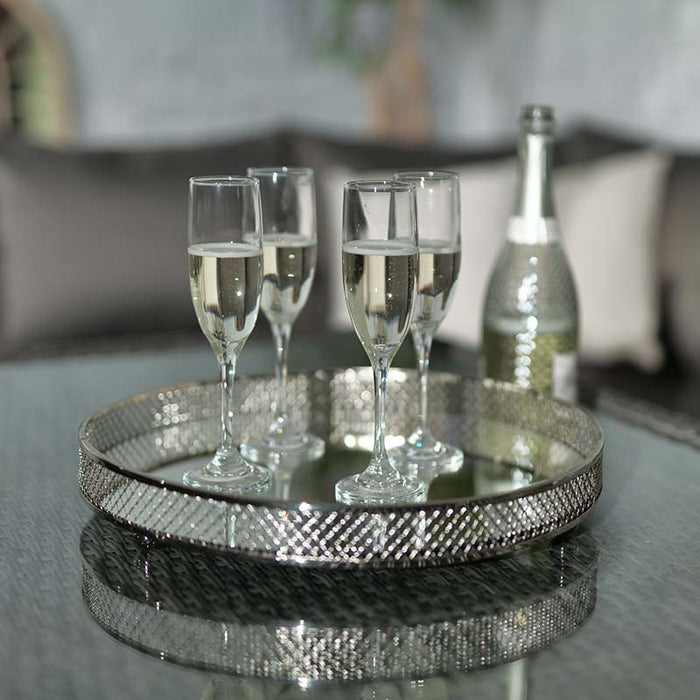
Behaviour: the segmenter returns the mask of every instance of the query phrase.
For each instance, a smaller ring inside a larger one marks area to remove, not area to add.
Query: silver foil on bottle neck
[[[555,213],[552,195],[551,176],[554,134],[554,113],[552,107],[541,105],[526,105],[521,110],[520,118],[521,130],[519,145],[519,179],[514,214],[527,219],[542,218],[555,218]]]

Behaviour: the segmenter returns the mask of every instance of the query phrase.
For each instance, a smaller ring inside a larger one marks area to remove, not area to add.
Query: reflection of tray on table
[[[109,634],[145,652],[182,664],[258,679],[313,682],[423,678],[503,664],[544,649],[578,629],[592,612],[596,598],[596,548],[586,536],[474,566],[404,571],[339,571],[284,567],[242,561],[229,556],[142,538],[135,532],[96,516],[86,525],[81,538],[84,601],[97,621]]]
[[[466,456],[464,467],[456,474],[438,476],[432,483],[427,504],[364,508],[333,503],[332,487],[340,477],[363,469],[368,456],[357,448],[368,447],[372,430],[372,375],[368,369],[349,369],[332,372],[320,371],[290,377],[290,401],[297,420],[328,441],[326,458],[276,475],[276,493],[267,498],[247,499],[184,488],[178,477],[195,456],[213,452],[218,438],[218,385],[188,384],[139,395],[94,414],[81,426],[80,488],[88,502],[111,517],[161,537],[232,551],[250,557],[286,562],[337,565],[410,566],[474,560],[502,553],[529,541],[557,534],[575,525],[596,502],[602,487],[602,430],[596,420],[580,408],[540,397],[503,384],[435,372],[431,377],[431,422],[437,436],[462,447]],[[268,425],[275,380],[265,377],[239,381],[241,437],[263,432]],[[395,436],[410,433],[414,418],[416,380],[413,371],[391,370],[388,385],[388,432]]]

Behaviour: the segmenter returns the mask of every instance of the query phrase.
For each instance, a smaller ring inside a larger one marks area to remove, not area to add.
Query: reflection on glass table
[[[412,570],[322,570],[246,562],[232,556],[161,542],[95,515],[87,524],[81,536],[84,602],[102,629],[126,644],[161,659],[236,678],[214,680],[203,697],[225,697],[231,687],[259,689],[258,697],[274,697],[275,684],[289,684],[307,691],[306,697],[357,697],[358,686],[363,688],[362,697],[440,697],[440,693],[420,694],[427,687],[437,689],[464,682],[463,674],[511,663],[551,646],[581,628],[595,607],[597,550],[585,532],[495,560],[460,566]],[[508,686],[527,684],[523,665],[507,667]],[[382,692],[401,686],[403,695]]]

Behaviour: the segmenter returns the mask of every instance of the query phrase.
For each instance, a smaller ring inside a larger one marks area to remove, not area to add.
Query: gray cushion
[[[28,343],[75,336],[176,329],[195,325],[189,297],[186,262],[186,217],[187,177],[198,174],[243,173],[250,164],[275,163],[284,157],[276,136],[236,144],[157,152],[59,152],[31,147],[17,142],[6,142],[0,149],[0,219],[2,306],[0,342],[6,348]]]
[[[660,225],[658,244],[659,275],[663,286],[663,338],[671,359],[678,360],[685,369],[700,373],[700,196],[700,156],[676,155],[673,160],[666,185],[665,204]],[[570,156],[601,154],[645,146],[643,141],[588,131],[578,136],[576,145],[570,151]]]
[[[673,347],[682,363],[689,369],[700,372],[700,157],[676,157],[669,177],[660,253],[661,269],[666,289],[667,322]]]

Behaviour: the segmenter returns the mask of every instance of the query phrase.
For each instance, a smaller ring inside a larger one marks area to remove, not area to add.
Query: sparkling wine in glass
[[[258,180],[252,178],[230,177],[196,177],[190,179],[189,202],[188,255],[191,296],[199,324],[219,361],[221,376],[221,433],[220,444],[212,460],[206,465],[192,469],[184,475],[184,483],[194,487],[232,493],[254,493],[266,491],[272,484],[271,472],[263,467],[251,464],[240,456],[235,438],[233,389],[237,358],[256,323],[260,301],[263,261],[260,193]]]
[[[461,253],[459,175],[448,171],[398,171],[394,176],[396,180],[415,183],[419,253],[419,270],[416,302],[413,309],[411,331],[418,364],[419,386],[417,426],[403,444],[389,451],[390,459],[400,472],[420,478],[426,475],[457,471],[463,464],[463,454],[460,449],[441,442],[432,435],[428,423],[428,372],[430,351],[434,335],[447,314],[460,269]]]
[[[277,383],[277,395],[274,420],[265,434],[251,439],[241,447],[242,454],[251,460],[278,469],[291,465],[298,465],[300,460],[312,460],[321,457],[326,447],[322,439],[295,427],[289,413],[287,391],[288,352],[292,325],[308,300],[314,277],[317,255],[316,210],[313,170],[305,168],[278,167],[274,168],[248,168],[248,176],[257,178],[260,184],[263,220],[263,274],[261,308],[269,322],[274,340],[276,353],[275,371]]]
[[[416,223],[415,185],[391,180],[361,180],[346,183],[344,192],[342,266],[346,304],[355,330],[370,360],[374,372],[375,400],[374,450],[369,464],[364,472],[344,479],[336,484],[336,500],[351,504],[376,504],[422,501],[425,496],[425,484],[403,477],[389,461],[385,445],[385,417],[387,376],[390,364],[408,332],[416,293],[418,269],[418,245]]]

